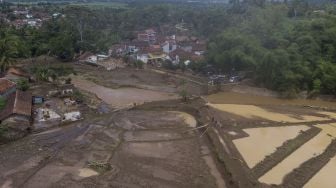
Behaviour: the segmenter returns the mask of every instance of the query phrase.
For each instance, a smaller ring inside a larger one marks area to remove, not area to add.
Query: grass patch
[[[6,100],[2,97],[0,97],[0,110],[2,110],[6,105]]]
[[[89,161],[88,163],[88,167],[100,173],[103,173],[112,169],[111,165],[108,163],[104,163],[96,161]]]

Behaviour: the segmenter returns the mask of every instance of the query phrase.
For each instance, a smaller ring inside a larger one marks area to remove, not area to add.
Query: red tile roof
[[[192,50],[195,51],[206,51],[206,44],[202,44],[198,43],[199,44],[193,44],[192,46]]]
[[[16,86],[17,85],[13,82],[7,79],[1,78],[0,79],[0,93],[3,93],[9,89]]]
[[[17,91],[17,92],[12,94],[7,98],[6,105],[0,112],[0,121],[4,120],[5,119],[14,114],[22,115],[26,116],[31,117],[32,103],[32,96],[29,92]]]
[[[31,93],[28,92],[18,91],[16,93],[16,99],[14,104],[13,113],[16,114],[28,116],[30,117],[31,116],[32,102],[32,97]]]
[[[14,92],[12,95],[11,93],[11,95],[7,97],[7,99],[5,107],[1,110],[0,111],[0,121],[4,120],[5,119],[11,115],[13,114],[13,109],[15,101],[16,95]]]

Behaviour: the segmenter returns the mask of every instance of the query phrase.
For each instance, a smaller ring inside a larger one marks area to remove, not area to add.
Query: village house
[[[16,92],[16,84],[13,82],[7,79],[1,78],[0,79],[0,97],[6,98],[5,99],[11,95]]]
[[[171,41],[167,41],[162,44],[162,48],[163,52],[168,54],[176,50],[177,49],[177,45],[175,41],[173,40],[169,40]]]
[[[5,107],[1,110],[0,111],[0,122],[6,124],[15,124],[16,128],[22,129],[23,130],[29,128],[31,120],[32,110],[32,96],[29,92],[25,92],[17,90],[16,87],[15,83],[7,79],[1,78],[0,79],[0,93],[1,95],[6,101]]]
[[[122,56],[126,54],[127,52],[127,45],[125,44],[116,44],[112,46],[111,46],[108,53],[110,57],[111,56]]]
[[[145,48],[141,50],[137,53],[137,60],[139,60],[145,63],[147,63],[153,65],[160,65],[160,61],[161,62],[167,59],[167,54],[163,52],[163,50],[160,45],[151,45],[147,48]]]
[[[194,54],[200,56],[204,54],[206,50],[206,44],[204,43],[197,43],[193,45],[192,46],[192,50]]]
[[[92,53],[90,52],[86,52],[82,54],[81,54],[78,59],[79,64],[80,63],[84,63],[97,64],[98,57]]]
[[[151,43],[155,43],[156,39],[156,34],[157,34],[155,30],[153,29],[148,29],[143,32],[139,32],[137,35],[137,39],[140,41],[148,42]]]

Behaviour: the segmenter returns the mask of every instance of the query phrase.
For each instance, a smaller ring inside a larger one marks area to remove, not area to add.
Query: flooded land
[[[85,94],[85,101],[93,101],[90,108],[80,121],[50,127],[36,131],[20,140],[0,146],[0,188],[25,187],[29,188],[64,187],[116,187],[127,188],[140,187],[147,188],[151,187],[184,188],[188,187],[211,188],[222,188],[277,187],[294,188],[303,187],[310,188],[321,187],[332,188],[336,183],[334,178],[336,158],[336,118],[335,103],[322,101],[302,100],[287,100],[228,92],[219,93],[208,96],[200,96],[204,88],[201,79],[187,79],[160,71],[149,71],[145,73],[134,69],[124,69],[111,72],[93,68],[90,72],[88,66],[76,67],[76,72],[84,73],[79,76],[72,75],[72,82],[77,89]],[[185,102],[180,99],[179,92],[183,88],[192,96]],[[100,105],[105,105],[106,110],[98,111]]]
[[[215,110],[221,118],[227,120],[222,127],[227,142],[237,153],[233,152],[232,156],[236,154],[243,164],[240,168],[263,186],[288,187],[335,187],[336,181],[332,177],[335,172],[334,164],[335,160],[336,116],[334,109],[335,103],[331,102],[307,100],[286,100],[228,92],[211,95],[207,97],[209,103],[207,105]],[[238,165],[231,168],[239,168]]]
[[[145,102],[148,102],[161,100],[176,99],[177,95],[173,93],[169,93],[149,90],[134,88],[130,87],[126,87],[115,89],[107,88],[103,86],[98,85],[90,81],[77,77],[73,77],[72,79],[73,84],[80,89],[85,90],[94,94],[99,98],[106,102],[114,107],[120,107],[129,105],[134,103],[141,104]]]
[[[317,135],[313,138],[307,142],[298,149],[275,167],[262,177],[261,176],[260,181],[270,184],[281,184],[284,176],[299,166],[306,161],[316,156],[321,154],[325,151],[327,147],[336,136],[336,124],[326,124],[324,125],[318,125],[318,127],[323,130]]]
[[[271,154],[287,140],[295,138],[300,132],[308,129],[308,127],[303,125],[296,126],[292,126],[286,127],[287,126],[279,127],[266,127],[258,128],[244,129],[242,130],[250,136],[248,137],[242,138],[234,140],[233,141],[235,145],[239,151],[250,168],[252,168],[259,162],[264,159],[267,155]],[[251,152],[251,148],[253,148],[253,152]]]

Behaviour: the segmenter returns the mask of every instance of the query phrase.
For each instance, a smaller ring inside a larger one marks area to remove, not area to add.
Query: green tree
[[[28,90],[30,86],[28,81],[25,79],[19,79],[17,82],[17,88],[22,91],[27,91]]]
[[[17,57],[18,51],[17,46],[18,48],[18,37],[14,35],[6,33],[1,34],[0,32],[0,72],[2,72],[6,71],[15,61],[14,57],[15,58]]]

